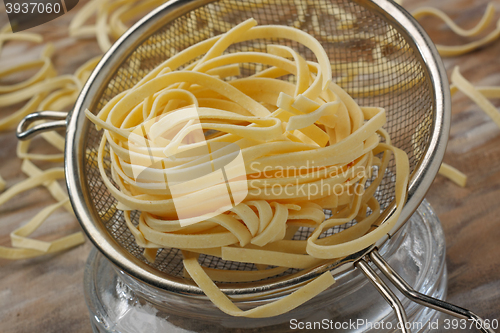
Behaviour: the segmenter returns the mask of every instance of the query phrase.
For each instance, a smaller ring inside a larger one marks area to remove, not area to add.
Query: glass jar
[[[270,318],[255,319],[229,316],[222,312],[205,297],[190,297],[171,293],[151,287],[129,276],[114,266],[102,255],[93,248],[87,261],[84,279],[85,295],[90,314],[91,324],[94,332],[118,332],[123,333],[136,332],[166,332],[170,333],[185,332],[286,332],[309,331],[376,332],[397,332],[397,320],[391,308],[359,270],[351,270],[336,278],[336,283],[330,288],[304,304],[286,314]],[[447,286],[447,274],[445,260],[445,244],[443,230],[437,217],[428,203],[424,201],[416,212],[400,231],[378,250],[390,264],[413,288],[422,293],[441,299],[445,298]],[[393,288],[397,296],[401,299],[411,325],[411,332],[431,332],[431,325],[438,319],[439,313],[409,301]],[[235,302],[243,310],[267,303],[271,300]]]

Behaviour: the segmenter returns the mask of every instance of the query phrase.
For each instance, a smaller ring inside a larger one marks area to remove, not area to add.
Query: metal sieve
[[[377,251],[377,247],[390,239],[408,219],[419,205],[437,173],[444,154],[450,126],[450,95],[446,74],[433,43],[410,14],[394,3],[384,0],[314,0],[305,1],[283,0],[219,0],[172,0],[157,8],[136,24],[119,39],[103,57],[83,88],[73,110],[66,119],[66,113],[46,111],[29,115],[18,127],[18,138],[26,139],[40,132],[67,126],[65,159],[66,181],[72,204],[77,217],[88,236],[98,249],[119,268],[135,278],[152,286],[188,297],[204,297],[202,291],[190,281],[183,278],[182,256],[178,249],[163,249],[158,252],[156,263],[152,264],[146,260],[127,227],[122,213],[116,209],[116,202],[103,183],[98,170],[96,153],[102,134],[86,118],[84,112],[87,108],[96,113],[113,97],[137,83],[141,78],[170,56],[208,37],[203,32],[208,26],[214,36],[252,16],[262,25],[268,24],[295,25],[318,39],[324,46],[333,64],[350,62],[354,64],[352,70],[360,74],[353,80],[345,80],[344,73],[333,71],[340,85],[362,105],[384,107],[387,113],[386,129],[392,138],[392,143],[408,154],[411,171],[407,202],[396,226],[373,246],[341,260],[333,260],[319,267],[300,271],[291,269],[278,276],[249,283],[218,283],[219,287],[231,298],[241,300],[272,298],[289,293],[327,270],[335,276],[348,270],[359,268],[373,283],[395,310],[405,332],[409,332],[405,312],[398,299],[367,262],[371,260],[401,292],[414,301],[458,317],[476,320],[483,327],[481,319],[469,311],[417,293],[392,270]],[[384,223],[394,210],[394,183],[395,165],[392,161],[375,195],[384,211],[373,229]],[[255,270],[254,264],[225,261],[215,257],[201,255],[200,260],[201,266],[231,270]],[[262,43],[251,41],[234,44],[228,51],[250,50],[264,51]],[[300,44],[284,39],[277,39],[272,42],[293,47],[309,60],[314,60],[314,56]],[[374,54],[376,49],[390,61],[390,70],[379,69]],[[312,231],[301,227],[293,239],[306,239]],[[256,72],[256,65],[246,63],[241,70],[245,76]],[[327,234],[338,232],[353,225],[356,221],[328,230]],[[29,127],[30,122],[43,119],[58,120]],[[106,168],[110,177],[110,163],[107,159]],[[139,214],[132,214],[136,224]],[[182,37],[182,33],[187,31],[189,38]],[[482,332],[493,332],[482,327]]]

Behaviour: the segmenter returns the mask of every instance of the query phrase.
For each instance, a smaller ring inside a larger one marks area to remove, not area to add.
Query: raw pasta
[[[6,183],[4,179],[3,179],[1,175],[0,176],[0,192],[4,190],[5,189]]]
[[[3,44],[7,41],[14,41],[12,40],[21,41],[25,41],[30,42],[41,43],[43,40],[42,36],[38,34],[31,33],[25,32],[19,32],[15,34],[12,33],[12,28],[11,30],[10,24],[5,24],[0,30],[0,53],[2,50]]]
[[[454,68],[451,78],[451,83],[459,90],[467,96],[472,100],[500,127],[500,113],[496,108],[487,98],[485,94],[492,97],[496,97],[500,96],[498,93],[499,89],[495,88],[483,89],[485,93],[482,93],[476,89],[473,85],[464,78],[461,74],[458,66]]]
[[[256,26],[257,22],[251,18],[223,34],[193,45],[162,63],[132,88],[116,96],[95,115],[87,110],[87,117],[104,131],[98,154],[98,165],[104,183],[118,202],[117,208],[123,211],[128,226],[148,260],[154,261],[157,248],[178,248],[183,250],[186,272],[221,310],[235,316],[260,317],[277,315],[297,306],[330,286],[334,281],[331,274],[327,272],[282,300],[244,312],[238,309],[211,281],[249,281],[272,276],[289,268],[304,269],[315,267],[330,259],[343,257],[368,247],[391,230],[405,202],[409,171],[407,154],[390,144],[390,138],[382,128],[386,121],[384,109],[374,107],[361,107],[341,88],[332,81],[332,67],[325,51],[316,39],[302,31],[285,26]],[[372,230],[372,226],[380,214],[380,206],[373,196],[393,155],[396,163],[395,213],[383,224]],[[268,43],[266,51],[225,52],[232,44],[257,39],[286,38],[300,43],[311,50],[318,62],[307,61],[292,48]],[[252,263],[262,268],[258,271],[238,272],[203,268],[198,262],[198,254],[207,254],[226,260]],[[244,174],[238,174],[236,167],[227,165],[228,144],[236,145],[242,157]],[[342,232],[319,239],[324,231],[355,219],[358,223]],[[224,178],[220,178],[214,173],[196,179],[209,164],[225,168]],[[246,63],[258,63],[262,69],[242,78],[238,67]],[[291,240],[298,227],[315,228],[308,240]],[[233,205],[210,216],[210,209],[221,206],[230,187]],[[112,180],[107,177],[104,161],[109,150]],[[179,205],[189,204],[189,216],[180,218]],[[210,160],[198,150],[204,143],[210,148]],[[180,191],[168,177],[173,175],[182,180]],[[141,211],[138,223],[131,220],[133,210]],[[294,82],[278,78],[284,75],[294,75]],[[332,211],[332,217],[325,220],[324,208]],[[239,77],[220,78],[227,71]],[[196,139],[196,129],[202,129],[201,138]],[[375,177],[373,167],[380,168]],[[364,189],[368,179],[373,181]]]
[[[451,180],[458,185],[465,188],[467,180],[467,176],[455,168],[445,163],[442,163],[439,170],[439,174]]]
[[[480,34],[486,30],[493,20],[495,12],[495,7],[493,3],[490,3],[487,8],[482,18],[475,27],[467,30],[462,28],[457,25],[442,11],[438,9],[430,7],[423,7],[416,10],[411,14],[417,19],[426,16],[434,16],[439,18],[444,21],[449,28],[458,35],[466,37],[473,37]],[[446,57],[459,56],[473,51],[496,40],[500,37],[500,20],[497,20],[495,29],[481,39],[462,45],[452,46],[440,45],[436,45],[436,47],[441,56]]]
[[[329,196],[305,201],[276,197],[270,200],[256,195],[222,217],[184,227],[172,220],[144,212],[138,227],[130,220],[130,207],[140,209],[144,201],[162,198],[157,189],[148,188],[149,194],[137,194],[144,189],[130,182],[125,170],[118,167],[113,175],[122,189],[131,188],[119,204],[139,245],[145,247],[145,256],[153,262],[158,248],[175,244],[184,249],[186,271],[224,311],[237,316],[262,316],[270,307],[243,312],[235,307],[210,279],[223,282],[255,281],[282,273],[289,267],[265,268],[269,265],[288,262],[286,266],[302,268],[319,263],[321,259],[344,255],[378,237],[377,233],[369,232],[380,211],[377,201],[371,195]],[[166,100],[178,98],[197,103],[205,117],[201,124],[219,123],[218,131],[233,131],[213,138],[214,142],[225,140],[239,143],[246,155],[275,167],[279,165],[271,155],[297,154],[301,158],[313,151],[332,147],[355,133],[355,128],[379,127],[379,135],[388,139],[380,129],[383,111],[364,107],[353,123],[353,106],[337,87],[321,91],[316,100],[305,92],[314,81],[317,90],[321,72],[327,78],[325,67],[304,60],[291,50],[274,46],[266,54],[251,54],[262,45],[256,44],[242,53],[225,58],[219,55],[201,62],[196,72],[208,74],[215,80],[205,77],[206,83],[239,75],[239,64],[252,59],[257,62],[254,81],[233,80],[232,87],[260,102],[264,107],[244,108],[248,99],[231,100],[207,88],[183,81],[164,88],[170,91],[163,95],[156,92],[150,100],[133,110],[134,115],[121,124],[126,130],[141,118],[139,113],[143,111],[143,118],[175,111],[175,105],[167,105]],[[58,77],[50,60],[52,47],[47,45],[40,60],[28,62],[0,72],[0,77],[33,68],[40,68],[33,77],[18,84],[0,87],[0,104],[6,105],[28,100],[20,110],[0,121],[0,131],[12,128],[28,113],[43,110],[60,110],[72,104],[98,59],[93,59],[80,68],[74,76]],[[30,160],[63,161],[63,154],[47,155],[28,153],[30,141],[18,143],[18,156],[24,160],[22,169],[30,178],[0,196],[0,202],[5,202],[14,194],[29,188],[26,184],[44,184],[58,202],[39,213],[26,225],[10,234],[14,248],[0,248],[0,257],[18,259],[41,255],[65,249],[83,242],[80,232],[49,244],[26,238],[59,206],[71,211],[67,196],[53,177],[61,175],[58,170],[40,171]],[[70,24],[70,35],[82,38],[96,36],[100,47],[104,52],[110,47],[112,39],[116,39],[128,29],[125,22],[165,1],[114,1],[92,0],[81,9]],[[383,169],[387,165],[392,147],[380,145],[373,136],[362,140],[365,144],[354,148],[352,154],[335,161],[347,168],[377,166]],[[452,78],[452,94],[460,89],[474,100],[498,123],[498,111],[486,99],[500,96],[499,87],[472,87],[457,71]],[[382,56],[379,47],[373,51],[378,64],[372,67],[351,63],[332,63],[332,70],[343,75],[336,82],[343,85],[358,76],[381,71],[392,71],[389,60]],[[257,271],[229,271],[201,267],[195,258],[199,253],[260,263]],[[412,14],[417,18],[428,15],[438,16],[457,34],[471,38],[484,31],[492,21],[495,7],[489,5],[482,19],[474,28],[466,30],[459,27],[441,11],[431,8],[422,8]],[[121,146],[120,135],[128,136],[127,131],[121,131],[111,126],[106,139],[115,154],[113,164],[127,166],[127,144]],[[499,32],[498,27],[483,39],[461,46],[437,46],[442,56],[453,56],[472,51],[498,38]],[[0,32],[0,51],[5,41],[16,40],[40,43],[43,37],[29,33],[10,33],[7,24]],[[339,20],[339,29],[354,26],[357,18],[337,7],[328,5],[328,14]],[[309,298],[334,283],[332,277],[326,273],[301,291]],[[214,23],[209,21],[206,26],[199,26],[194,15],[186,24],[185,30],[177,33],[186,34],[193,29],[206,38],[213,37]],[[211,243],[218,238],[230,238],[230,246],[212,247],[182,236],[204,232]],[[272,305],[270,314],[284,313],[307,299],[291,295],[279,304]],[[359,223],[339,233],[319,240],[316,236],[329,227],[348,221],[355,217]],[[289,1],[298,11],[293,26],[299,28],[305,23],[309,1]],[[351,96],[360,96],[398,89],[392,85],[378,85],[349,91]],[[149,76],[148,81],[177,70],[186,54],[182,53],[178,58]],[[315,236],[305,241],[290,240],[299,226],[316,227]],[[465,185],[465,176],[444,163],[439,171],[461,186]],[[375,40],[381,44],[390,43],[394,31],[388,31],[388,35],[358,34],[359,40]],[[63,152],[65,139],[55,133],[43,133],[44,140]],[[364,182],[366,177],[349,179],[335,173],[334,181],[348,188]],[[274,79],[284,73],[302,77],[295,86],[286,82],[278,83]],[[298,177],[295,173],[272,178],[274,184],[284,184]],[[267,88],[280,87],[265,94],[251,88],[257,84]],[[322,39],[341,42],[343,37],[318,33]],[[336,210],[332,218],[324,222],[324,207]],[[302,180],[302,184],[327,178],[318,174]],[[404,201],[402,185],[396,189],[398,205]],[[229,9],[210,5],[216,17]],[[317,13],[311,16],[315,29],[321,29]],[[93,15],[97,16],[95,25],[83,25]],[[404,165],[402,153],[395,151],[396,160]],[[213,44],[206,47],[194,51],[201,54],[208,51]],[[251,121],[252,129],[246,133],[243,125]],[[261,6],[260,0],[248,4],[249,8]],[[413,79],[400,85],[410,88],[413,84]],[[377,185],[372,185],[365,193],[372,194]],[[0,177],[0,192],[5,186],[5,181]],[[372,156],[384,150],[382,159]],[[288,93],[276,96],[276,89]],[[102,141],[101,151],[103,155],[106,142]],[[277,119],[262,123],[265,117]],[[270,141],[262,142],[264,132]],[[357,67],[371,73],[356,72]],[[354,166],[344,161],[355,159]],[[308,91],[314,97],[317,92],[312,89]],[[138,201],[130,200],[130,196],[137,197]],[[366,218],[367,210],[373,212]],[[166,237],[170,233],[176,237]]]
[[[5,77],[28,70],[37,69],[36,73],[26,80],[10,85],[0,85],[0,106],[11,106],[20,102],[27,101],[25,105],[18,110],[0,120],[0,131],[8,130],[14,128],[20,120],[30,113],[37,111],[52,110],[63,110],[74,104],[82,85],[100,58],[94,58],[87,62],[78,69],[74,75],[68,75],[58,76],[51,61],[51,57],[54,51],[53,45],[49,43],[42,49],[41,59],[27,62],[10,68],[0,70],[0,78]],[[68,212],[74,213],[66,193],[56,180],[65,178],[62,168],[54,168],[43,171],[33,164],[30,160],[63,161],[63,154],[34,154],[28,152],[31,140],[19,142],[17,152],[19,158],[23,159],[22,170],[29,178],[13,186],[0,195],[0,206],[20,193],[41,185],[45,186],[57,202],[43,209],[24,225],[10,233],[12,247],[0,247],[0,257],[8,259],[25,259],[65,250],[74,247],[83,243],[85,239],[81,232],[76,232],[70,235],[62,237],[51,242],[40,241],[28,237],[34,232],[45,222],[47,218],[59,208],[64,207]],[[11,34],[5,27],[0,33],[0,45],[3,41],[12,40],[19,40],[40,43],[43,36],[29,33],[21,33]],[[56,133],[42,133],[44,140],[60,151],[64,151],[64,137]],[[5,188],[5,181],[0,177],[0,192]]]
[[[11,237],[13,248],[9,248],[0,246],[0,258],[13,259],[22,259],[29,258],[60,251],[76,246],[84,242],[84,237],[82,233],[78,232],[51,242],[45,242],[33,239],[26,238],[32,233],[45,221],[50,214],[60,207],[68,203],[67,198],[51,206],[47,207],[34,216],[28,223],[12,232]],[[61,168],[55,168],[42,172],[19,183],[10,188],[0,195],[0,206],[16,195],[20,193],[45,183],[49,184],[56,180],[64,177],[64,170]]]

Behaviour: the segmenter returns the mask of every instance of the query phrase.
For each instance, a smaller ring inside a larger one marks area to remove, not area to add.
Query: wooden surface
[[[430,189],[427,197],[441,220],[446,235],[449,280],[448,301],[472,309],[486,319],[500,319],[500,131],[482,111],[459,92],[453,99],[452,129],[445,161],[466,173],[469,178],[467,188],[461,188],[439,176]],[[13,262],[0,259],[0,332],[90,332],[89,318],[83,295],[82,285],[84,264],[92,245],[87,241],[84,245],[63,253],[27,260]],[[80,1],[79,5],[68,14],[29,31],[43,33],[45,40],[54,42],[58,50],[53,58],[59,73],[71,73],[86,60],[100,53],[94,40],[82,41],[67,37],[67,29],[72,13],[80,9],[85,1]],[[488,46],[464,56],[443,60],[449,75],[455,65],[459,65],[464,76],[476,85],[500,85],[500,40]],[[22,194],[0,207],[0,245],[10,246],[9,233],[52,201],[45,189],[39,188]],[[471,27],[479,20],[486,7],[487,0],[448,0],[442,1],[406,0],[405,7],[410,10],[431,4],[445,10],[462,27]],[[0,173],[10,186],[25,178],[20,169],[20,163],[15,154],[17,141],[13,131],[0,133]],[[24,43],[10,43],[5,46],[0,55],[0,69],[37,57],[43,46]],[[74,217],[62,209],[52,216],[37,234],[43,239],[52,239],[79,229]],[[436,19],[425,19],[421,22],[435,42],[451,45],[467,42],[467,39],[457,37]],[[0,4],[0,26],[7,22],[5,10]],[[12,109],[0,109],[0,117],[7,115]],[[43,145],[33,146],[40,150],[47,150]],[[500,12],[500,1],[496,0],[496,8]]]

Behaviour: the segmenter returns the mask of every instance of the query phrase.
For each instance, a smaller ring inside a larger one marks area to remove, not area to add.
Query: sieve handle
[[[391,267],[382,257],[376,249],[375,249],[369,253],[369,258],[401,293],[411,300],[419,304],[459,318],[475,321],[474,322],[477,329],[484,333],[495,333],[492,329],[488,328],[484,320],[474,313],[468,310],[446,302],[423,294],[416,291],[398,274]],[[368,278],[373,282],[372,277],[368,275],[363,271]],[[362,258],[362,262],[366,263]],[[381,277],[375,276],[379,279]]]
[[[49,111],[42,111],[29,114],[20,122],[17,128],[16,135],[19,140],[27,140],[43,132],[51,131],[59,129],[65,128],[67,124],[66,122],[67,112]],[[29,126],[36,122],[41,120],[53,120],[53,121],[37,124]]]
[[[377,289],[385,299],[391,306],[395,312],[397,317],[400,324],[401,329],[403,333],[412,333],[409,329],[407,324],[408,322],[406,313],[400,301],[392,291],[387,285],[368,264],[364,259],[361,259],[355,263],[355,266],[361,270],[364,274]]]

